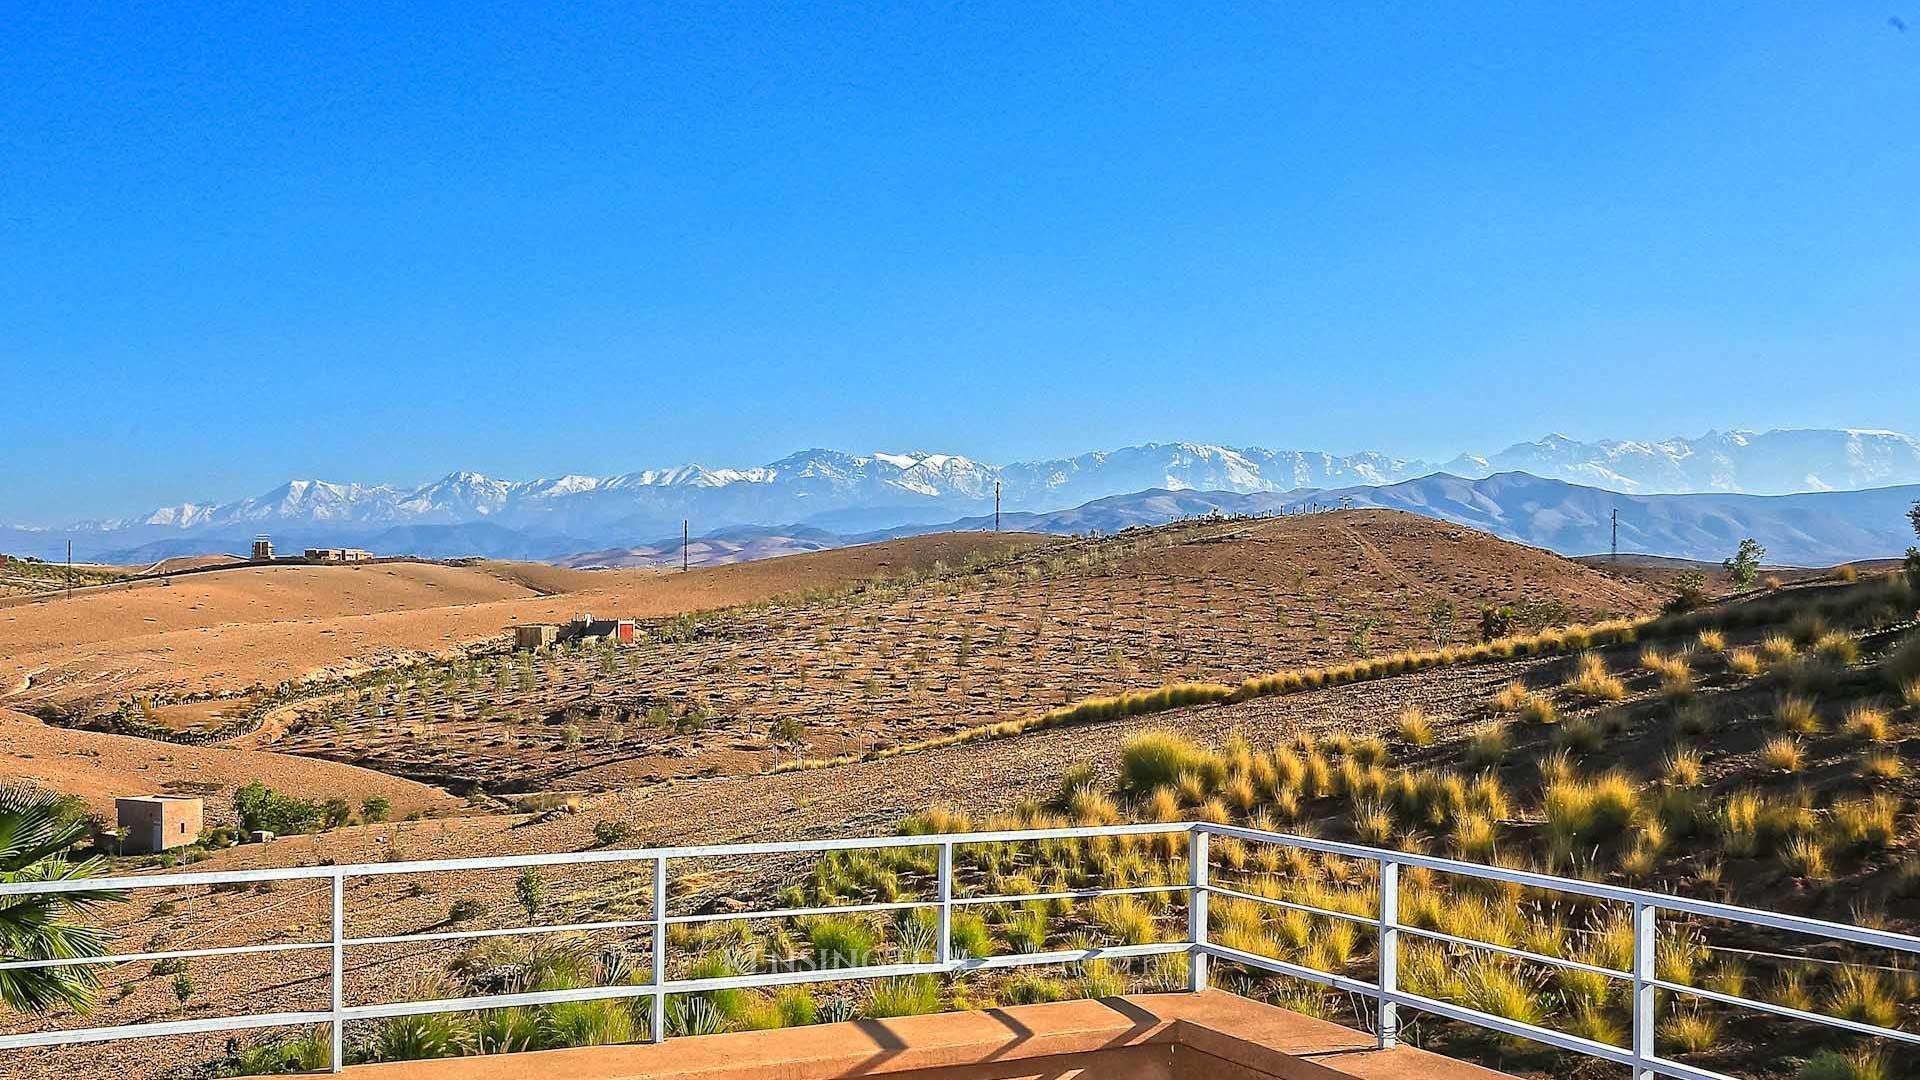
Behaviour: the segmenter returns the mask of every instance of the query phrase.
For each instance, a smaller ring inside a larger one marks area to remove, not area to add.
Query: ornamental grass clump
[[[1563,689],[1580,698],[1595,702],[1616,702],[1624,699],[1627,695],[1625,683],[1610,672],[1603,658],[1596,653],[1588,652],[1578,656],[1574,673],[1563,685]]]

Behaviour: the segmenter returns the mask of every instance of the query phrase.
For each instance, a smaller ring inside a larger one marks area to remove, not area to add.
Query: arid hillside
[[[864,578],[963,560],[969,553],[1030,546],[1044,539],[1013,534],[948,534],[674,575],[654,570],[580,571],[532,564],[479,562],[469,565],[386,563],[355,567],[284,566],[236,568],[0,608],[0,702],[23,709],[52,706],[83,713],[139,696],[225,693],[453,650],[496,636],[515,622],[564,620],[577,612],[657,617],[757,601],[790,591],[836,587]]]
[[[29,598],[61,593],[70,587],[83,588],[113,581],[127,573],[124,568],[88,565],[79,565],[69,568],[65,565],[19,559],[0,553],[0,604],[25,601]]]
[[[1903,930],[1915,922],[1913,732],[1920,700],[1920,643],[1912,640],[1912,588],[1883,580],[1793,589],[1650,624],[1586,652],[1563,631],[1540,636],[1553,652],[1379,673],[1364,681],[1055,728],[801,771],[686,781],[585,797],[577,812],[379,824],[210,854],[207,867],[387,860],[892,832],[906,815],[941,805],[946,828],[1195,816],[1546,869]],[[1661,943],[1662,970],[1680,981],[1904,1027],[1914,1021],[1912,976],[1865,953],[1671,919]],[[1437,997],[1561,1024],[1617,1045],[1627,995],[1615,988],[1464,948],[1413,944],[1403,971]],[[325,887],[291,886],[272,892],[192,889],[113,908],[106,918],[123,939],[164,946],[300,939],[327,917]],[[1410,874],[1403,918],[1459,936],[1524,941],[1551,954],[1618,967],[1616,918],[1604,908],[1513,902],[1513,897]],[[194,973],[202,992],[183,1006],[149,964],[128,964],[103,974],[109,1004],[87,1022],[147,1022],[249,1007],[232,988],[272,983],[285,1003],[310,1008],[327,986],[320,967],[254,956],[205,962]],[[364,935],[429,931],[523,925],[513,872],[433,875],[416,886],[375,878],[350,885],[351,932]],[[1662,1049],[1740,1076],[1793,1077],[1798,1058],[1852,1046],[1715,1006],[1662,1001]],[[872,903],[878,888],[923,889],[925,876],[873,861],[811,867],[789,857],[716,866],[686,879],[681,911],[772,900],[790,886],[808,903]],[[1369,883],[1354,865],[1217,840],[1212,873],[1244,890],[1337,910],[1364,910]],[[1369,942],[1333,934],[1334,921],[1259,912],[1221,899],[1211,922],[1216,940],[1323,970],[1368,974]],[[488,972],[538,956],[535,944],[423,943],[353,952],[348,979],[353,1000],[378,1000],[419,984],[422,971]],[[647,909],[630,868],[613,864],[550,871],[543,922],[631,919]],[[86,1066],[149,1077],[154,1052],[193,1062],[220,1056],[219,1036],[20,1055],[21,1076],[55,1076]],[[1427,1017],[1421,1039],[1522,1076],[1602,1077],[1608,1072],[1507,1042],[1484,1042]],[[1052,876],[1072,870],[1075,884],[1136,884],[1157,868],[1099,851],[1083,865],[982,868],[1007,892],[1064,886]],[[1056,904],[1039,923],[1040,943],[1111,939],[1134,908]],[[690,963],[718,940],[755,965],[807,954],[808,923],[770,931],[781,953],[749,934],[682,940],[674,964]],[[1273,982],[1223,964],[1218,977],[1242,991],[1345,1019],[1340,998]],[[975,1007],[1017,999],[1034,985],[975,976],[961,988]],[[641,956],[644,929],[585,934],[576,948]],[[1012,906],[979,929],[987,955],[1013,949],[1021,910]],[[1184,933],[1178,905],[1151,908],[1124,933]],[[1041,976],[1053,994],[1092,993],[1070,970]],[[861,916],[876,940],[894,941],[909,921]],[[1911,1059],[1888,1058],[1886,1075],[1905,1075]],[[1120,971],[1124,989],[1154,972]]]
[[[393,815],[464,813],[467,805],[438,788],[337,763],[227,748],[171,745],[125,736],[58,728],[21,713],[0,708],[0,775],[84,799],[91,811],[105,821],[113,820],[115,796],[160,794],[204,797],[210,824],[232,824],[233,791],[250,782],[262,779],[288,795],[318,801],[342,797],[356,806],[368,798],[387,798]]]
[[[1482,606],[1508,607],[1517,625],[1533,627],[1651,611],[1653,592],[1540,551],[1405,513],[1368,511],[1253,520],[1199,522],[1096,539],[1060,540],[1005,561],[947,565],[939,574],[728,609],[702,619],[661,622],[642,646],[480,656],[429,669],[383,672],[287,708],[249,743],[467,787],[520,791],[557,786],[607,789],[677,777],[760,771],[787,756],[870,752],[1032,714],[1083,697],[1182,682],[1233,681],[1285,667],[1316,665],[1479,638]]]

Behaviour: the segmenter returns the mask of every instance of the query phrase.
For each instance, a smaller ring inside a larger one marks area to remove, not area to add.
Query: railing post
[[[1191,946],[1190,953],[1189,990],[1195,994],[1208,988],[1208,955],[1206,949],[1208,942],[1208,835],[1203,826],[1196,825],[1189,836],[1190,876],[1189,932]]]
[[[331,974],[330,1001],[331,1071],[337,1073],[344,1069],[344,1022],[342,1016],[344,1005],[344,874],[336,871],[331,877]]]
[[[666,981],[668,940],[668,918],[667,857],[661,854],[654,859],[653,874],[654,905],[652,931],[652,981],[654,989],[651,1012],[650,1037],[656,1043],[664,1041],[666,1034],[666,995],[662,989]]]
[[[1632,913],[1633,937],[1632,1030],[1633,1080],[1657,1080],[1651,1063],[1656,1054],[1655,1040],[1656,1024],[1656,992],[1654,982],[1656,977],[1657,909],[1645,902],[1634,902]]]
[[[952,946],[953,884],[953,844],[949,841],[941,844],[938,850],[937,894],[938,901],[936,937],[937,959],[941,965],[951,965],[954,959]]]
[[[1377,886],[1378,890],[1379,916],[1377,945],[1378,963],[1377,983],[1378,993],[1377,1043],[1381,1049],[1393,1048],[1398,1042],[1397,988],[1399,929],[1399,863],[1383,857],[1379,863]]]

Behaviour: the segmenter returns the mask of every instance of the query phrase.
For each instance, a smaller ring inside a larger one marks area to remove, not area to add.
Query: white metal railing
[[[1222,824],[1181,822],[643,849],[32,882],[0,883],[0,897],[100,890],[120,891],[307,880],[330,882],[331,936],[325,941],[136,952],[54,960],[0,959],[0,971],[227,956],[326,951],[329,955],[329,1008],[0,1035],[0,1051],[152,1037],[322,1024],[331,1027],[333,1069],[342,1069],[347,1023],[402,1016],[603,999],[649,998],[653,1040],[665,1039],[668,996],[788,985],[1180,954],[1189,957],[1191,990],[1208,985],[1208,960],[1217,959],[1359,995],[1374,1002],[1373,1030],[1381,1047],[1397,1043],[1402,1007],[1627,1066],[1636,1079],[1734,1080],[1724,1074],[1662,1057],[1654,1046],[1656,993],[1677,994],[1867,1036],[1920,1045],[1919,1034],[1661,979],[1654,964],[1659,915],[1664,911],[1920,956],[1920,937],[1534,872]],[[652,878],[652,914],[647,918],[361,937],[346,935],[347,880],[402,875],[619,863],[648,863]],[[651,943],[651,982],[353,1006],[345,1000],[346,951],[355,948],[611,929],[646,929]],[[1627,905],[1632,911],[1633,965],[1626,971],[1406,925],[1399,919],[1399,871],[1405,866]],[[934,899],[686,915],[669,914],[669,864],[692,859],[817,853],[888,848],[937,848]],[[1631,984],[1631,1044],[1624,1048],[1409,992],[1398,986],[1398,944],[1407,935],[1607,977]],[[937,912],[933,961],[763,972],[715,978],[667,979],[669,926],[724,921],[926,909]],[[968,845],[1171,834],[1190,837],[1187,883],[1013,895],[966,896],[954,894],[954,849]],[[1054,899],[1083,899],[1154,892],[1185,893],[1188,905],[1187,938],[1173,942],[974,957],[955,954],[951,937],[955,907]],[[1378,934],[1376,979],[1371,982],[1225,946],[1208,938],[1208,899],[1212,894],[1371,926]],[[1211,881],[1208,839],[1216,836],[1368,861],[1377,867],[1377,910],[1367,917],[1244,892]]]

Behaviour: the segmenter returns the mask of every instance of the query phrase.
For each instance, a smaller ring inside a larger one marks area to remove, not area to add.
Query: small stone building
[[[636,637],[636,623],[630,619],[598,619],[589,614],[577,616],[569,623],[563,636],[567,639],[587,642],[608,641],[624,645],[633,644]]]
[[[531,652],[550,647],[558,641],[559,628],[551,624],[526,624],[513,627],[514,646],[517,651]]]
[[[130,854],[154,853],[191,844],[198,840],[203,826],[203,803],[200,798],[157,796],[116,797],[117,824],[124,833],[122,852]]]
[[[370,550],[353,548],[306,548],[303,557],[310,562],[337,564],[369,562],[375,558]]]

